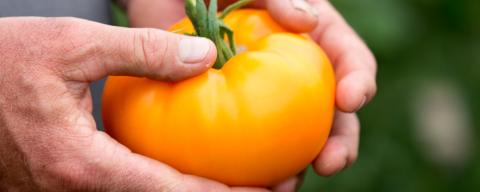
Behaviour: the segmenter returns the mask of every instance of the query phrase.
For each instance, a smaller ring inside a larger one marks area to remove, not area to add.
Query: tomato
[[[196,175],[215,180],[233,186],[254,186],[265,187],[274,185],[302,171],[320,152],[329,134],[334,112],[335,79],[331,64],[323,50],[306,35],[291,33],[274,22],[266,11],[245,9],[235,11],[225,18],[224,22],[235,31],[235,39],[238,45],[245,48],[243,52],[234,56],[220,70],[210,69],[203,74],[183,81],[171,83],[136,77],[111,77],[107,80],[103,100],[103,117],[106,130],[111,136],[137,153],[156,159],[177,169],[183,173]],[[186,19],[173,26],[172,31],[194,32],[191,23]]]

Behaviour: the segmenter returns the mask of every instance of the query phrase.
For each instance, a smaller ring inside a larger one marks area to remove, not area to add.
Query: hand
[[[337,111],[334,123],[330,137],[325,147],[317,159],[313,164],[315,169],[320,175],[327,176],[334,174],[350,165],[356,160],[358,151],[359,131],[360,125],[355,113],[367,104],[374,96],[376,92],[376,84],[375,79],[377,67],[374,56],[365,44],[329,2],[325,0],[265,0],[259,4],[265,7],[270,11],[272,17],[277,19],[279,23],[292,30],[302,32],[310,32],[311,37],[323,48],[331,60],[336,73],[337,83],[336,103]]]
[[[255,6],[268,9],[273,18],[285,27],[293,31],[302,32],[310,32],[311,37],[323,48],[331,60],[336,73],[337,83],[336,104],[337,110],[331,134],[324,148],[317,158],[313,163],[314,169],[319,175],[326,176],[334,175],[352,164],[357,159],[360,130],[360,126],[359,121],[355,113],[367,104],[374,96],[376,92],[376,84],[375,79],[377,67],[374,56],[365,44],[348,24],[329,2],[325,0],[264,0],[256,2]],[[301,183],[301,179],[295,177],[275,188],[278,191],[290,191]]]
[[[302,32],[309,32],[312,37],[326,52],[333,63],[336,72],[337,84],[336,102],[337,110],[334,123],[330,137],[321,153],[313,163],[316,172],[321,175],[328,176],[335,174],[352,164],[357,159],[360,127],[359,121],[355,113],[367,104],[374,96],[376,92],[376,84],[375,79],[377,67],[374,56],[365,44],[348,24],[329,2],[325,0],[258,0],[254,2],[253,7],[266,8],[279,23],[293,31]],[[126,3],[131,25],[137,27],[157,27],[166,29],[184,16],[183,0],[165,1],[159,0],[155,1],[147,0],[131,0]],[[293,191],[298,182],[299,178],[293,178],[274,189],[278,191]],[[236,0],[219,0],[220,6],[224,6]]]
[[[109,75],[121,75],[140,76],[164,80],[175,80],[187,78],[200,73],[211,67],[216,56],[216,50],[213,44],[206,39],[182,36],[154,29],[130,29],[113,27],[83,20],[70,18],[4,18],[0,19],[0,86],[0,191],[199,191],[267,191],[263,189],[231,188],[216,182],[188,175],[184,175],[164,164],[133,153],[102,132],[96,130],[94,119],[91,114],[92,104],[89,88],[89,83]]]

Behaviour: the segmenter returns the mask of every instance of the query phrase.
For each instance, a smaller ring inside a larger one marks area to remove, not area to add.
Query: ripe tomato
[[[331,64],[321,48],[305,35],[291,33],[277,24],[265,11],[244,9],[232,13],[225,18],[225,23],[235,31],[235,38],[238,45],[247,49],[229,60],[221,70],[210,69],[202,75],[175,83],[170,83],[135,77],[110,77],[107,81],[103,99],[103,114],[106,131],[117,140],[135,152],[156,159],[173,167],[184,173],[201,176],[235,186],[271,186],[302,171],[320,152],[329,134],[334,112],[335,79]],[[189,20],[184,20],[173,26],[172,31],[194,32]]]

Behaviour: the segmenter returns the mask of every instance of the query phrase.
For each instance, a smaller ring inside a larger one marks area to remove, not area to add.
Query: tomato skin
[[[233,57],[221,70],[211,69],[196,77],[174,83],[170,83],[135,77],[108,77],[103,98],[103,117],[106,131],[114,138],[135,152],[158,160],[175,168],[183,173],[196,175],[219,181],[232,186],[252,186],[265,187],[272,186],[302,171],[320,152],[329,134],[334,112],[335,79],[331,64],[321,48],[306,36],[290,33],[274,22],[264,10],[239,10],[230,14],[224,21],[234,30],[237,44],[245,46],[248,50]],[[189,20],[184,20],[173,26],[172,31],[193,32]]]

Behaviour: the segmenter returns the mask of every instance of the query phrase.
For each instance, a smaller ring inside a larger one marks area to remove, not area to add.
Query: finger
[[[149,0],[132,0],[128,2],[128,8],[127,10],[129,18],[129,22],[130,26],[135,27],[157,27],[162,29],[166,29],[170,28],[173,24],[185,17],[184,0],[155,1]]]
[[[256,0],[246,5],[246,7],[255,8],[266,8],[265,0]],[[238,1],[239,0],[218,0],[218,6],[220,10],[222,10],[226,8],[228,6]],[[204,0],[208,3],[211,1],[209,0]]]
[[[100,79],[108,75],[118,75],[139,76],[162,80],[179,80],[191,77],[199,74],[209,69],[216,59],[216,49],[214,44],[209,40],[205,38],[193,37],[180,35],[156,29],[133,29],[109,26],[84,21],[80,24],[77,24],[81,30],[87,30],[86,34],[77,34],[72,43],[75,48],[64,57],[70,63],[76,63],[67,66],[64,74],[68,80],[87,81],[92,81]],[[91,38],[78,38],[84,36]]]
[[[360,70],[354,71],[354,70],[347,75],[343,76],[343,78],[339,80],[337,87],[336,104],[339,108],[343,108],[343,111],[351,112],[355,112],[359,110],[366,105],[376,92],[376,86],[374,76],[370,73],[364,70]]]
[[[107,135],[99,131],[92,140],[92,146],[95,146],[93,150],[90,150],[93,159],[101,159],[96,166],[96,175],[101,178],[95,179],[97,183],[97,187],[101,189],[107,189],[110,191],[173,191],[177,192],[198,191],[217,191],[221,192],[225,191],[264,192],[268,190],[256,188],[231,188],[218,182],[195,176],[182,174],[174,169],[166,165],[159,162],[131,152],[126,148],[122,146]]]
[[[296,188],[297,184],[299,181],[298,177],[295,176],[295,177],[290,178],[286,181],[278,185],[273,188],[273,192],[293,192],[297,191]]]
[[[358,149],[359,135],[360,125],[357,117],[355,114],[349,113],[337,112],[335,117],[335,121],[332,130],[331,134],[324,148],[317,159],[313,163],[315,171],[320,175],[325,176],[329,176],[333,175],[342,170],[346,167],[351,165],[357,158],[358,154]]]
[[[283,26],[288,29],[297,32],[309,32],[313,30],[317,26],[318,15],[315,9],[309,0],[256,0],[255,2],[251,3],[248,7],[260,8],[267,9],[272,17]],[[219,0],[219,7],[224,8],[230,4],[235,2],[237,0]]]
[[[270,192],[270,190],[260,188],[256,188],[240,187],[234,187],[230,189],[232,190],[227,192]]]
[[[304,170],[295,176],[290,178],[283,182],[273,187],[273,192],[290,192],[299,191],[301,187],[302,186],[306,175],[307,169]]]
[[[318,14],[316,10],[311,3],[307,0],[266,0],[265,4],[271,16],[278,22],[283,26],[293,31],[298,32],[309,32],[313,30],[317,26],[318,18]]]
[[[332,61],[335,68],[338,85],[336,99],[337,108],[345,112],[354,112],[358,110],[371,100],[374,96],[376,92],[376,85],[375,78],[377,68],[375,58],[366,45],[352,29],[330,3],[324,0],[317,0],[314,4],[319,15],[318,26],[311,35],[321,46],[326,52],[329,57]]]

